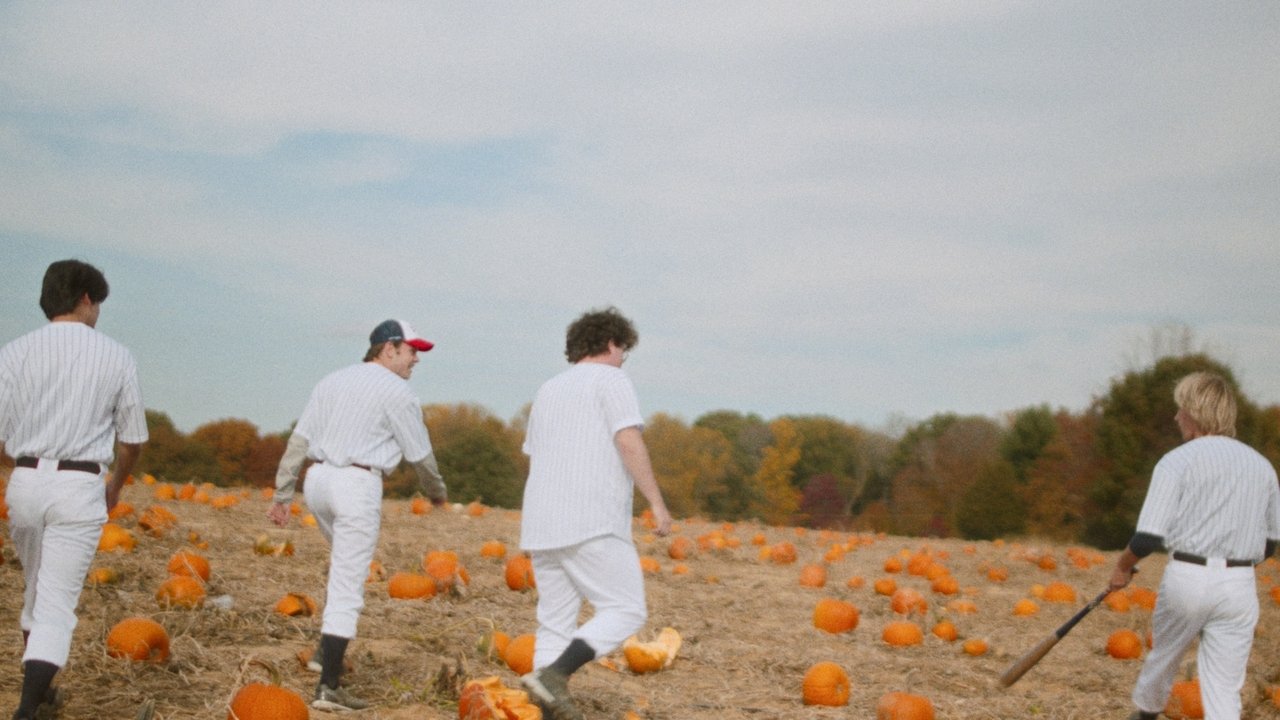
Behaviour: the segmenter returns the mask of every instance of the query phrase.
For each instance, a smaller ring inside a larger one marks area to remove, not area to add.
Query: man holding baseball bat
[[[1117,560],[1109,586],[1115,591],[1129,584],[1138,560],[1161,547],[1171,554],[1161,582],[1152,622],[1153,643],[1131,696],[1138,709],[1129,720],[1154,720],[1165,706],[1182,656],[1193,640],[1199,638],[1197,660],[1205,717],[1211,720],[1239,720],[1241,712],[1241,693],[1259,611],[1253,566],[1272,554],[1280,540],[1280,490],[1275,469],[1264,456],[1235,439],[1236,401],[1231,386],[1219,375],[1199,371],[1182,378],[1175,388],[1176,420],[1185,443],[1163,456],[1155,467],[1132,541]]]

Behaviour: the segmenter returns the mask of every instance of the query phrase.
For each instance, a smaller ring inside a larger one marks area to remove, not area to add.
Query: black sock
[[[324,634],[321,638],[320,644],[322,659],[321,683],[330,688],[337,689],[343,669],[344,656],[349,639],[332,635]]]
[[[37,660],[29,660],[24,663],[24,673],[19,706],[14,716],[15,720],[34,717],[36,709],[46,698],[59,667],[49,662]]]
[[[596,652],[584,641],[575,637],[562,654],[549,666],[567,676],[572,674],[585,664],[595,658]]]

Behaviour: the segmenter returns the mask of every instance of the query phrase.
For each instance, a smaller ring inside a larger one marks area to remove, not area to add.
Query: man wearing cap
[[[1166,549],[1171,554],[1162,577],[1152,621],[1153,644],[1131,695],[1137,708],[1129,720],[1154,720],[1165,706],[1183,654],[1198,639],[1197,664],[1206,719],[1237,720],[1241,717],[1241,693],[1259,612],[1254,566],[1273,554],[1280,539],[1280,499],[1276,471],[1264,456],[1234,438],[1237,408],[1233,389],[1221,375],[1198,371],[1180,379],[1173,392],[1177,409],[1175,419],[1185,442],[1162,457],[1154,469],[1134,535],[1114,566],[1110,587],[1116,591],[1130,583],[1137,561],[1155,550]]]
[[[407,384],[420,353],[433,348],[404,322],[389,319],[374,328],[364,361],[331,373],[318,383],[291,435],[278,468],[274,501],[267,515],[279,527],[288,523],[295,484],[305,459],[315,461],[308,470],[304,490],[306,504],[332,547],[320,644],[308,666],[322,673],[312,704],[316,709],[338,711],[363,709],[369,705],[339,685],[348,640],[355,637],[369,567],[375,552],[380,528],[383,474],[392,471],[403,458],[415,468],[424,493],[437,505],[444,505],[448,495],[434,456],[419,401]]]
[[[24,639],[23,682],[15,720],[50,716],[62,699],[51,683],[69,656],[79,596],[109,510],[116,505],[123,485],[149,438],[135,360],[126,348],[95,329],[109,286],[100,270],[76,259],[53,262],[45,272],[39,304],[50,322],[0,348],[0,450],[15,457],[15,466],[6,490],[10,531],[23,571],[25,586],[20,621]],[[117,464],[103,486],[106,468],[115,456]]]

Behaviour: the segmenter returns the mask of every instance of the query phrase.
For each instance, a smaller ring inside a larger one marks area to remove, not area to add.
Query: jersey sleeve
[[[114,412],[114,418],[117,440],[124,443],[139,444],[146,442],[149,438],[145,414],[145,408],[139,383],[136,363],[130,357],[123,374],[123,381]]]
[[[1169,528],[1177,508],[1177,502],[1183,468],[1183,464],[1176,455],[1166,454],[1155,466],[1149,488],[1137,521],[1136,531],[1167,538]]]
[[[413,464],[422,460],[433,451],[425,424],[422,407],[417,398],[407,391],[388,409],[388,423],[405,460]]]
[[[633,427],[643,428],[643,421],[634,387],[629,377],[620,371],[609,375],[603,387],[602,400],[606,421],[611,433],[615,434],[624,428]]]

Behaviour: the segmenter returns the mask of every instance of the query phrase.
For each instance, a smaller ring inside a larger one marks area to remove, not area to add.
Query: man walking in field
[[[1197,664],[1206,719],[1239,720],[1241,713],[1241,693],[1259,612],[1253,566],[1273,554],[1280,539],[1280,495],[1275,468],[1262,455],[1235,439],[1236,402],[1232,387],[1216,373],[1196,372],[1181,379],[1173,392],[1178,409],[1175,418],[1185,443],[1165,455],[1155,467],[1133,539],[1117,561],[1109,587],[1115,591],[1130,583],[1137,560],[1162,547],[1170,552],[1152,620],[1153,643],[1131,696],[1138,709],[1129,720],[1155,720],[1167,702],[1182,655],[1193,641],[1199,639]]]
[[[319,381],[290,438],[278,469],[274,499],[267,516],[280,527],[286,524],[297,478],[306,458],[315,461],[308,471],[304,488],[304,498],[331,550],[320,646],[313,658],[321,674],[311,707],[331,711],[359,710],[369,706],[339,684],[347,645],[355,637],[359,615],[363,607],[365,581],[377,544],[380,529],[383,475],[395,469],[403,457],[415,468],[425,494],[437,505],[444,505],[448,495],[434,456],[419,401],[407,384],[420,352],[430,351],[434,345],[418,336],[406,323],[388,319],[373,330],[364,362],[338,370]]]
[[[641,431],[643,424],[634,388],[621,366],[639,338],[630,321],[613,308],[585,313],[567,328],[566,355],[572,367],[543,384],[534,398],[523,448],[532,460],[522,506],[521,548],[530,552],[539,590],[534,670],[521,680],[551,720],[578,720],[582,717],[567,690],[568,678],[585,663],[610,652],[644,625],[647,615],[642,574],[631,532],[633,490],[638,488],[652,509],[658,535],[668,535],[672,520],[655,479]],[[594,616],[579,628],[577,619],[584,599],[594,607]]]
[[[95,329],[109,286],[101,271],[78,259],[52,262],[45,274],[39,303],[50,323],[0,348],[0,449],[16,459],[6,492],[11,536],[23,569],[25,586],[20,621],[24,639],[23,682],[15,720],[53,717],[62,700],[52,681],[69,656],[78,599],[109,510],[114,507],[148,437],[135,360],[126,348]],[[115,472],[103,478],[114,456]]]

